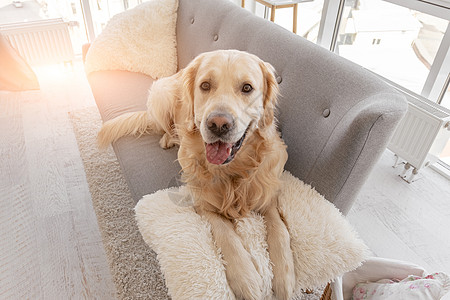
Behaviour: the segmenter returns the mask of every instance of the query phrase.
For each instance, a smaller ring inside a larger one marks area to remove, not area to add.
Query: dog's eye
[[[244,84],[242,88],[242,92],[245,93],[250,93],[253,89],[253,87],[249,84]]]
[[[203,82],[202,84],[201,82],[200,88],[205,91],[209,91],[210,89],[210,83],[208,82]]]

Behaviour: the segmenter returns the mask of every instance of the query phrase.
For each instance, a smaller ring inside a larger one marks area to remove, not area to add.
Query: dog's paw
[[[294,294],[296,281],[295,278],[295,273],[293,263],[293,259],[288,258],[284,261],[278,264],[279,265],[273,264],[273,272],[274,276],[272,282],[272,288],[274,292],[276,299],[283,300],[287,300],[291,298]]]
[[[234,267],[227,265],[227,275],[229,284],[235,295],[237,299],[254,300],[259,300],[263,298],[262,292],[263,282],[261,277],[254,266],[250,259],[246,261],[242,260],[242,264],[238,265]]]
[[[164,134],[160,140],[159,143],[160,147],[164,149],[168,149],[174,147],[175,145],[175,144],[174,140],[170,134],[166,133],[164,133]]]

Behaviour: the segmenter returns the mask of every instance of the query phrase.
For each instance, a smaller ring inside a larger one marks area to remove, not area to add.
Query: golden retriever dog
[[[173,76],[157,80],[150,90],[148,101],[148,111],[128,113],[106,122],[99,133],[99,144],[104,147],[124,135],[137,135],[146,133],[161,134],[160,145],[165,149],[179,144],[178,159],[182,169],[182,178],[192,194],[196,211],[210,222],[213,236],[225,262],[227,281],[238,299],[261,299],[263,282],[255,267],[251,257],[234,230],[234,220],[244,217],[252,210],[264,216],[266,224],[268,249],[273,271],[272,289],[277,299],[288,299],[294,294],[295,278],[289,233],[277,208],[280,179],[287,157],[286,147],[276,129],[274,113],[278,92],[278,87],[272,66],[251,54],[235,50],[219,50],[199,55],[185,68]]]

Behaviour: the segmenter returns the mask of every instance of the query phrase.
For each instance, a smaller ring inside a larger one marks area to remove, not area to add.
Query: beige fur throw
[[[157,254],[170,296],[174,299],[235,299],[227,282],[220,252],[215,246],[209,223],[195,213],[185,187],[164,190],[143,197],[135,208],[138,227],[145,241]],[[297,289],[319,287],[341,275],[358,267],[367,256],[368,250],[351,226],[334,205],[329,202],[313,189],[285,171],[282,177],[283,186],[279,201],[279,210],[286,220],[291,239],[291,247],[294,254]],[[253,213],[248,217],[236,222],[235,229],[242,239],[246,248],[253,257],[258,266],[257,269],[265,284],[265,299],[272,299],[271,286],[272,273],[267,248],[265,227],[263,216]]]
[[[123,70],[144,73],[155,79],[172,75],[177,72],[176,27],[178,0],[151,0],[129,10],[116,15],[111,19],[101,33],[94,41],[90,47],[86,57],[85,70],[87,74],[95,71],[108,70]]]

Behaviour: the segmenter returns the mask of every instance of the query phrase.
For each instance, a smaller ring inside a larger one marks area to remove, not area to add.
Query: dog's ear
[[[187,106],[187,117],[186,115],[187,129],[189,131],[194,131],[195,129],[194,101],[195,81],[200,63],[201,63],[202,55],[198,56],[191,62],[188,65],[183,71],[182,75],[183,87],[183,101],[185,101]]]
[[[279,87],[277,81],[275,77],[275,71],[274,67],[270,64],[266,62],[260,62],[260,66],[262,70],[264,78],[264,90],[263,101],[264,113],[259,123],[259,127],[262,128],[269,126],[274,122],[274,113],[279,93]]]

